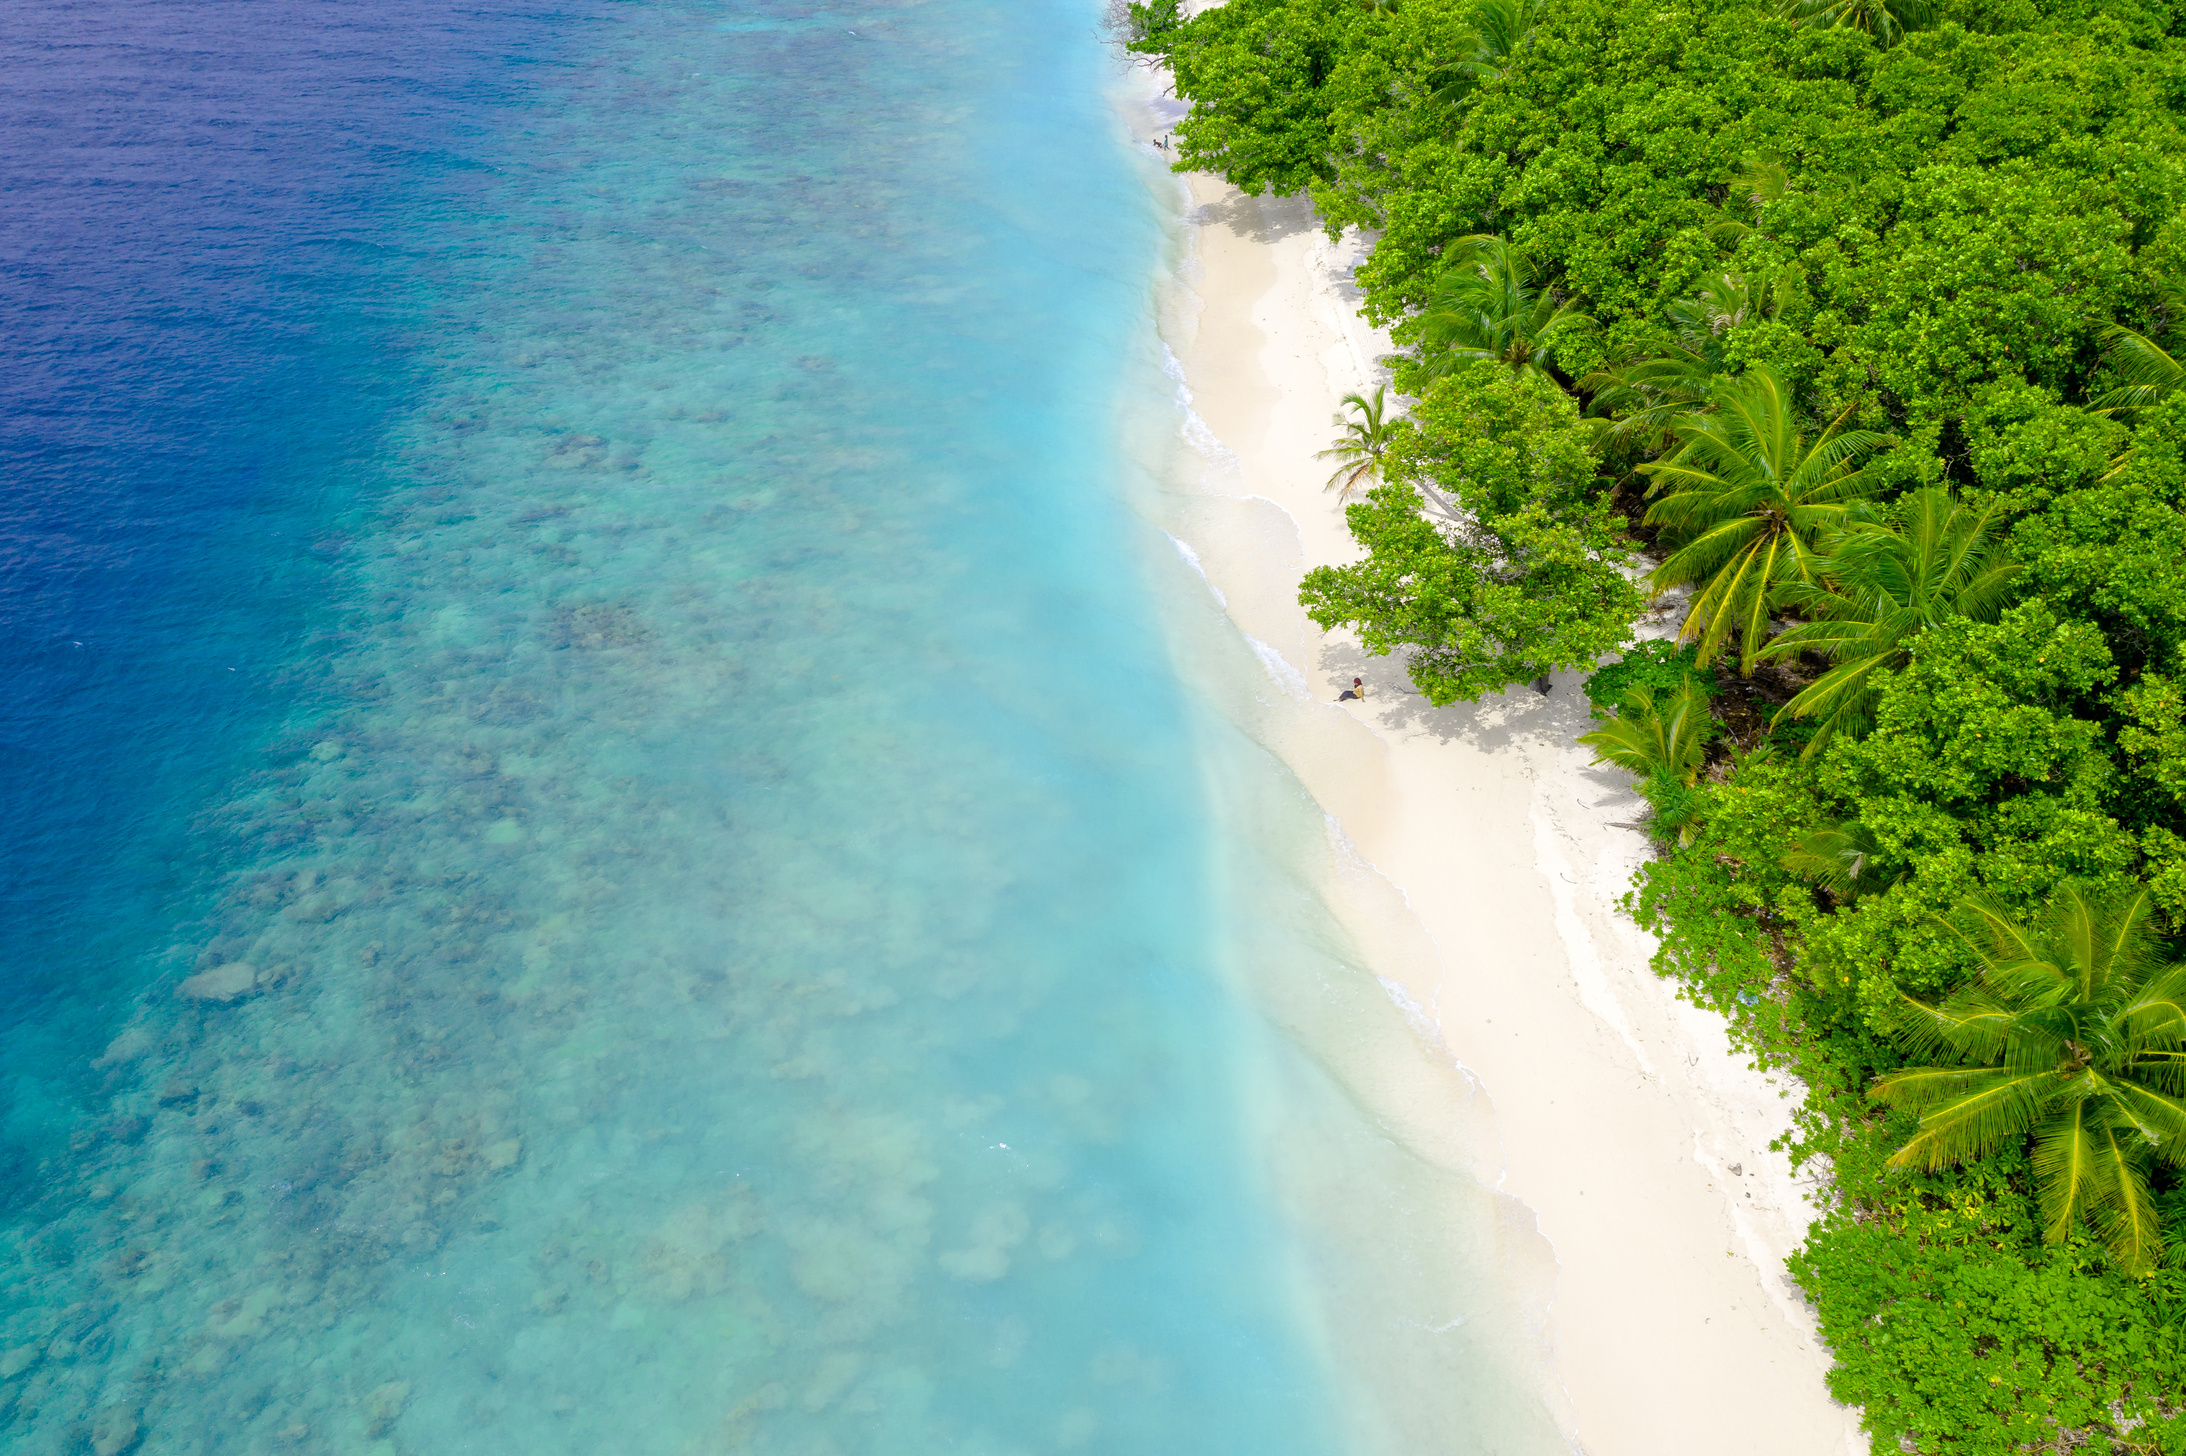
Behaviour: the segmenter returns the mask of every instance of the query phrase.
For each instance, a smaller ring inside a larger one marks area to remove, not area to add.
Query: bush
[[[1675,692],[1688,677],[1697,679],[1707,697],[1712,700],[1718,691],[1715,671],[1699,664],[1696,646],[1664,640],[1641,642],[1619,660],[1600,669],[1588,677],[1583,686],[1595,719],[1606,722],[1614,720],[1627,695],[1635,688],[1645,688],[1660,695]]]

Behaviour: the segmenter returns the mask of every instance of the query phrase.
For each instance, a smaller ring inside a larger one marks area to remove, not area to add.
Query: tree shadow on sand
[[[1551,691],[1545,696],[1526,684],[1477,701],[1435,708],[1413,687],[1402,655],[1376,656],[1352,642],[1330,639],[1323,641],[1314,670],[1330,685],[1324,695],[1332,698],[1356,676],[1366,681],[1369,708],[1382,726],[1431,736],[1442,742],[1462,742],[1491,752],[1528,740],[1568,741],[1591,726],[1581,688],[1582,673],[1558,673],[1551,679]]]
[[[1204,204],[1193,210],[1189,218],[1198,225],[1224,228],[1257,244],[1273,244],[1310,230],[1317,225],[1309,202],[1304,199],[1256,198],[1237,193],[1218,201]]]

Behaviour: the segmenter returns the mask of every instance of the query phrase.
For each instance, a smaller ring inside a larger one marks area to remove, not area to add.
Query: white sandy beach
[[[1572,739],[1588,725],[1577,673],[1560,676],[1546,698],[1527,689],[1477,705],[1434,709],[1410,690],[1401,664],[1316,629],[1295,601],[1303,570],[1356,555],[1315,453],[1330,442],[1339,397],[1377,382],[1378,342],[1353,310],[1351,244],[1330,245],[1301,201],[1252,200],[1206,177],[1193,178],[1195,258],[1168,309],[1163,333],[1182,364],[1208,465],[1163,524],[1195,553],[1239,630],[1255,639],[1276,680],[1303,675],[1249,726],[1305,783],[1359,859],[1403,893],[1426,936],[1392,934],[1387,895],[1330,895],[1435,1054],[1462,1062],[1491,1098],[1498,1151],[1473,1166],[1534,1221],[1556,1260],[1546,1333],[1559,1392],[1549,1401],[1588,1456],[1865,1452],[1854,1412],[1831,1401],[1822,1382],[1828,1358],[1783,1265],[1812,1215],[1784,1157],[1767,1149],[1789,1120],[1783,1090],[1730,1051],[1721,1020],[1681,1002],[1647,967],[1652,945],[1614,906],[1647,850],[1644,837],[1622,826],[1644,810],[1623,773],[1594,767]],[[1333,702],[1354,675],[1370,685],[1365,706]]]

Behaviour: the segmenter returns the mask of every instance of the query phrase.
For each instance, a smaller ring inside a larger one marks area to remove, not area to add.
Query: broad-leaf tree
[[[1316,567],[1301,582],[1300,601],[1323,628],[1351,627],[1371,652],[1404,652],[1413,684],[1436,705],[1477,698],[1560,668],[1590,666],[1625,644],[1644,603],[1615,514],[1591,501],[1595,470],[1587,430],[1573,403],[1545,379],[1478,363],[1434,385],[1400,426],[1385,460],[1384,481],[1346,509],[1347,524],[1366,555],[1353,565]]]

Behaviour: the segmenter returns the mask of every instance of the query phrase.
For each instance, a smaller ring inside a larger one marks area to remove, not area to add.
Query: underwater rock
[[[548,637],[555,648],[591,651],[635,645],[647,641],[651,635],[649,627],[629,604],[617,602],[581,604],[565,603],[555,606]]]
[[[41,1358],[42,1350],[36,1345],[25,1345],[0,1352],[0,1379],[11,1378],[33,1365]]]
[[[521,1157],[521,1139],[513,1138],[486,1146],[480,1154],[488,1171],[504,1171],[515,1166]]]
[[[685,1300],[696,1294],[717,1295],[729,1288],[730,1267],[726,1249],[731,1243],[750,1236],[758,1227],[755,1215],[734,1202],[725,1208],[696,1202],[672,1212],[646,1246],[644,1256],[646,1268],[662,1293],[672,1300]]]
[[[114,1038],[92,1065],[98,1067],[122,1065],[139,1059],[156,1046],[156,1039],[148,1029],[139,1026],[126,1029]]]
[[[961,1280],[977,1283],[992,1282],[1006,1275],[1010,1267],[1010,1257],[1007,1252],[993,1247],[983,1247],[946,1253],[937,1258],[944,1271]]]
[[[975,1220],[971,1232],[972,1248],[940,1254],[938,1261],[943,1269],[955,1277],[970,1282],[991,1282],[1004,1276],[1010,1268],[1010,1251],[1025,1240],[1030,1231],[1030,1219],[1021,1206],[1009,1202],[985,1209]]]
[[[883,1300],[901,1285],[907,1272],[901,1254],[855,1226],[818,1220],[783,1230],[792,1252],[790,1265],[793,1281],[808,1296],[831,1303]]]
[[[862,1369],[865,1358],[860,1352],[836,1351],[828,1354],[821,1361],[813,1379],[802,1397],[801,1404],[808,1413],[817,1413],[823,1410],[848,1388]]]
[[[193,1000],[231,1003],[252,994],[257,982],[257,968],[248,962],[236,961],[219,966],[186,979],[177,986],[177,995]]]
[[[141,1428],[134,1412],[123,1410],[109,1410],[102,1413],[93,1424],[90,1433],[90,1443],[94,1456],[119,1456],[135,1447],[141,1437]]]
[[[386,1435],[406,1407],[412,1389],[408,1382],[394,1381],[381,1385],[366,1396],[362,1404],[363,1410],[369,1422],[369,1437],[376,1440]]]

